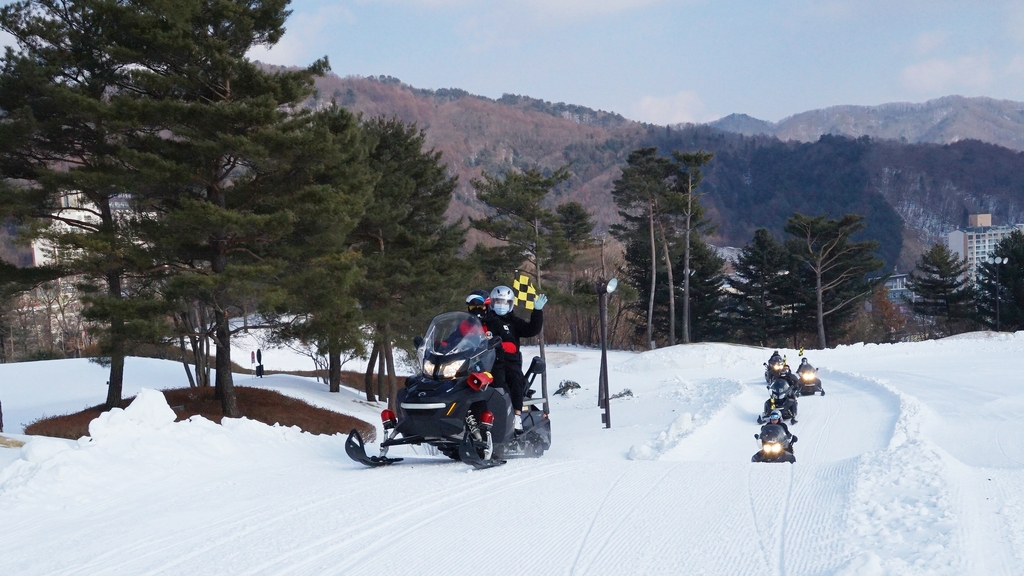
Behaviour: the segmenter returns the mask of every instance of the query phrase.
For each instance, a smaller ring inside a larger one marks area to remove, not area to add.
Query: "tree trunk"
[[[221,400],[222,412],[225,417],[237,418],[241,416],[238,406],[233,384],[230,355],[230,331],[228,315],[227,311],[218,311],[217,315],[215,340],[216,346],[216,388]]]
[[[392,343],[389,339],[385,339],[384,348],[385,361],[388,374],[387,381],[387,401],[389,409],[394,410],[395,399],[397,392],[397,383],[394,364]]]
[[[683,306],[683,342],[687,344],[691,343],[690,326],[690,242],[692,207],[692,174],[688,169],[688,206],[686,216],[686,223],[684,247],[684,271],[683,294],[684,299]]]
[[[379,352],[379,348],[376,342],[374,342],[372,348],[370,356],[368,361],[364,380],[366,396],[368,402],[376,402],[376,399],[373,386],[373,373],[374,367],[377,362]]]
[[[189,381],[190,388],[196,387],[196,383],[191,370],[187,361],[185,339],[183,335],[179,335],[179,341],[181,360]]]
[[[377,375],[377,397],[378,401],[386,401],[387,399],[386,379],[385,375],[386,365],[386,353],[383,345],[379,344],[378,364]]]
[[[649,200],[649,222],[651,249],[651,282],[647,316],[647,341],[645,344],[648,349],[653,349],[653,333],[652,329],[654,305],[656,285],[656,250],[653,211],[653,200]]]
[[[328,349],[328,375],[329,391],[332,393],[340,393],[341,367],[341,352],[339,348],[336,344],[329,344]]]
[[[823,293],[820,267],[819,269],[815,270],[816,276],[816,305],[817,327],[818,332],[819,348],[823,350],[827,348],[826,337],[824,327]]]
[[[675,293],[675,289],[672,267],[667,239],[663,225],[660,221],[658,225],[663,246],[664,258],[667,267],[669,291],[669,346],[675,346]]]
[[[107,410],[118,407],[122,399],[125,356],[124,347],[124,321],[116,315],[111,320],[110,333],[111,357],[111,363],[109,371],[108,390],[105,406]],[[118,300],[122,299],[121,280],[121,274],[117,271],[107,273],[108,293],[111,297]]]

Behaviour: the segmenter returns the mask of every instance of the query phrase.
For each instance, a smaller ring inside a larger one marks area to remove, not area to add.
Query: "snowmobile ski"
[[[377,467],[389,465],[403,460],[403,458],[391,458],[384,456],[375,456],[371,457],[366,454],[363,440],[357,430],[353,429],[350,433],[345,444],[345,450],[349,457],[355,461],[370,467]]]
[[[472,465],[477,470],[491,468],[505,464],[507,460],[497,459],[492,456],[486,460],[480,457],[477,445],[469,434],[466,434],[459,446],[459,452],[462,462]],[[481,448],[485,447],[481,442]]]

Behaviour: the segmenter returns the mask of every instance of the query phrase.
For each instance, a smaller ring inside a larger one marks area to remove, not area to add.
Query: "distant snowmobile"
[[[777,379],[784,366],[786,365],[785,360],[776,350],[767,363],[764,363],[765,369],[765,379],[767,384],[769,385]]]
[[[755,439],[761,440],[761,449],[751,457],[751,462],[788,462],[792,463],[796,462],[792,446],[797,440],[796,436],[789,437],[782,426],[771,424],[763,426],[760,434],[754,434]]]
[[[813,396],[816,392],[820,392],[823,397],[825,394],[820,379],[818,378],[816,369],[808,362],[807,358],[803,358],[802,362],[797,371],[797,376],[799,380],[799,393],[803,396]]]
[[[798,409],[798,405],[787,380],[780,378],[774,381],[771,385],[767,387],[770,391],[770,398],[764,403],[764,410],[762,414],[758,416],[757,421],[760,425],[766,422],[769,415],[773,410],[780,410],[783,420],[789,420],[791,424],[797,423],[796,417]]]
[[[388,409],[382,412],[383,427],[389,436],[380,444],[380,456],[367,457],[362,439],[354,429],[346,442],[346,452],[353,460],[372,467],[388,465],[403,459],[387,457],[388,448],[398,445],[432,445],[449,458],[465,462],[477,468],[485,468],[505,464],[507,457],[539,457],[550,447],[551,431],[549,417],[539,407],[547,402],[546,398],[528,399],[523,402],[528,406],[521,416],[524,430],[517,434],[513,428],[512,403],[506,390],[489,386],[494,381],[490,373],[500,339],[488,339],[487,331],[476,316],[462,312],[448,312],[436,316],[431,322],[423,339],[417,342],[420,373],[409,378],[397,397],[398,414]],[[535,357],[526,374],[529,384],[546,369],[542,358]]]

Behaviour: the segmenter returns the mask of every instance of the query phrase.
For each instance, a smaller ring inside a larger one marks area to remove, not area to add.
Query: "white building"
[[[1024,230],[1024,224],[993,226],[991,222],[991,214],[975,214],[969,216],[968,228],[953,231],[948,234],[947,243],[949,249],[959,255],[961,259],[966,259],[968,264],[968,276],[971,281],[975,280],[978,263],[986,260],[997,244],[1014,230]]]

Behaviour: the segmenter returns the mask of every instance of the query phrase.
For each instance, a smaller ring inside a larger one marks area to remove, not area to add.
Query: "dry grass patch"
[[[19,448],[23,446],[24,442],[12,439],[0,435],[0,446],[7,448]]]
[[[315,434],[327,434],[346,433],[356,428],[367,442],[375,440],[375,427],[359,419],[317,407],[270,390],[240,386],[235,386],[240,411],[245,417],[271,425],[276,423],[286,426],[297,426],[304,431]],[[214,397],[214,388],[189,388],[162,390],[168,403],[174,410],[179,421],[198,415],[218,423],[223,419],[220,401]],[[75,440],[88,434],[88,424],[105,410],[99,405],[72,414],[42,418],[25,427],[25,434],[50,436]],[[122,399],[121,408],[127,407],[135,397]]]

